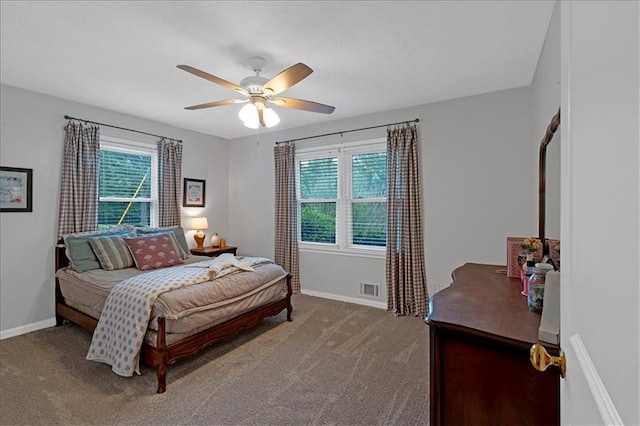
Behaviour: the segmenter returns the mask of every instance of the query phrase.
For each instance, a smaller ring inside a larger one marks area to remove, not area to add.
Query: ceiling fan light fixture
[[[249,103],[239,110],[239,117],[243,122],[245,126],[252,129],[256,129],[260,126],[260,122],[258,108],[261,108],[263,112],[263,118],[265,126],[269,128],[275,126],[280,123],[280,118],[274,110],[264,105],[257,105],[253,103]]]
[[[256,107],[253,103],[249,103],[242,107],[239,113],[239,117],[243,122],[245,126],[252,129],[256,129],[260,126],[258,113]]]
[[[264,108],[263,113],[263,117],[265,124],[265,126],[269,128],[272,127],[276,126],[280,122],[280,118],[274,110],[270,108]]]
[[[243,121],[249,121],[255,117],[257,117],[257,113],[255,105],[251,103],[248,103],[242,107],[239,112],[239,118]]]
[[[263,87],[269,80],[266,78],[255,75],[257,76],[252,76],[244,78],[240,83],[240,86],[245,89],[251,94],[262,93]]]
[[[260,126],[260,124],[257,118],[255,120],[251,120],[245,121],[243,123],[247,128],[254,129],[254,130],[259,128]]]

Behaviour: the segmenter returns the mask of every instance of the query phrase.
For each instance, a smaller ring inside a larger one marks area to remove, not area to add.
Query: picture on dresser
[[[527,255],[532,254],[534,262],[541,262],[543,255],[543,247],[540,239],[529,237],[507,237],[507,273],[508,277],[517,278],[521,278],[522,266],[526,261]]]
[[[554,262],[552,262],[555,268],[560,269],[560,250],[561,246],[560,244],[560,240],[551,239],[547,239],[547,243],[549,248],[549,252],[548,257]]]

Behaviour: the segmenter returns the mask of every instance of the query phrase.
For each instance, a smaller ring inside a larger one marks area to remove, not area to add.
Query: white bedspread
[[[249,270],[259,264],[273,262],[266,258],[239,258],[225,256],[188,265],[159,269],[132,277],[115,286],[107,298],[104,309],[94,332],[87,359],[106,363],[112,366],[112,370],[117,374],[129,377],[135,373],[140,374],[139,365],[140,351],[150,318],[152,307],[159,294],[183,287],[219,278],[229,274]]]

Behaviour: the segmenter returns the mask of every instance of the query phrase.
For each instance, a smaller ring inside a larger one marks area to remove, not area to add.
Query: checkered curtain
[[[99,150],[100,129],[97,125],[69,120],[66,127],[66,136],[64,144],[60,190],[59,211],[58,238],[66,234],[75,232],[91,231],[97,229],[98,215]]]
[[[419,170],[417,132],[416,125],[405,125],[387,130],[387,197],[388,207],[387,230],[386,273],[388,296],[388,310],[399,316],[415,316],[426,317],[428,310],[428,299],[424,255],[421,204],[421,182]]]
[[[279,144],[274,149],[275,171],[275,254],[274,261],[288,271],[292,276],[291,280],[292,290],[294,294],[300,293],[299,262],[297,236],[297,207],[295,183],[295,148],[293,144]]]
[[[158,143],[158,175],[159,209],[159,226],[177,226],[181,225],[180,203],[181,203],[181,185],[182,173],[181,169],[182,159],[182,143],[178,141],[163,138]]]

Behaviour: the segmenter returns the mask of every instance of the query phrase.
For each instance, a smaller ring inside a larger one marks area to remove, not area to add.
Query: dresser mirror
[[[543,255],[549,255],[549,247],[546,238],[545,230],[546,220],[546,212],[547,166],[547,148],[550,142],[553,140],[560,123],[560,107],[557,112],[553,117],[547,128],[544,136],[540,144],[539,153],[539,212],[538,216],[539,220],[539,238],[543,243]],[[552,183],[559,185],[560,181]]]

